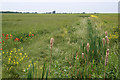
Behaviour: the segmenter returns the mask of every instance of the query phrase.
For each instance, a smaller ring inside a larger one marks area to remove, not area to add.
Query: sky
[[[0,2],[0,11],[13,11],[28,12],[36,12],[40,13],[51,12],[55,10],[58,13],[79,13],[83,12],[92,13],[96,12],[99,13],[117,13],[118,11],[118,1],[120,0],[3,0],[1,1]]]

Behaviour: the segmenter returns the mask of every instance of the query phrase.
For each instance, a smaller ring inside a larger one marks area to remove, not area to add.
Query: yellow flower
[[[18,65],[18,62],[17,63]]]
[[[23,50],[23,47],[21,47],[21,50]]]
[[[42,69],[42,67],[39,68]]]
[[[23,58],[22,59],[23,61]]]
[[[15,65],[15,62],[14,63]]]
[[[11,53],[10,54],[11,56]]]
[[[30,31],[29,34],[32,34]]]
[[[20,49],[17,50],[20,51]]]
[[[92,15],[89,17],[93,17],[98,18],[97,16]]]
[[[4,52],[3,53],[4,55]]]
[[[9,62],[11,60],[9,57]]]
[[[11,53],[13,52],[12,50]]]
[[[7,51],[7,53],[8,53],[8,52]]]
[[[26,56],[26,53],[25,54]]]
[[[22,53],[19,54],[22,55]]]
[[[31,65],[27,66],[30,67],[30,66]]]
[[[27,56],[26,57],[27,59]]]
[[[13,49],[16,50],[16,48]]]

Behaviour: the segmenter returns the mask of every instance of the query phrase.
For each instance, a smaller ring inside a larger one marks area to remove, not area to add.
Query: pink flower
[[[110,49],[107,49],[105,62],[105,66],[106,66],[108,62],[109,50]]]
[[[105,38],[102,39],[103,43],[103,47],[105,44]]]
[[[107,35],[106,37],[107,45],[109,42],[108,36]]]
[[[51,38],[50,41],[50,47],[52,48],[53,47],[54,39],[55,38]]]
[[[105,35],[107,36],[107,31],[105,31]]]
[[[84,53],[82,53],[82,58],[84,58]]]
[[[90,46],[88,42],[86,48],[88,53],[89,51]]]

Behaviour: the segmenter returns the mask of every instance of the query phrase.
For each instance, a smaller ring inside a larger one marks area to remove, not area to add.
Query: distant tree
[[[57,11],[53,11],[53,14],[57,13],[55,12]]]
[[[37,14],[37,12],[34,13]]]
[[[95,11],[94,14],[97,14]]]
[[[85,12],[82,13],[85,14]]]

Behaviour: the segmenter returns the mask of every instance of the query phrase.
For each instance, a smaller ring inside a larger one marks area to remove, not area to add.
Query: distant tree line
[[[8,11],[0,11],[0,13],[17,13],[30,14],[39,14],[36,12],[20,12]],[[68,12],[60,13],[56,13],[56,11],[52,11],[53,12],[40,13],[43,14],[86,14],[86,12],[78,13],[66,13]],[[90,14],[99,14],[95,12],[93,13]]]
[[[0,13],[19,13],[30,14],[30,13],[37,14],[37,12],[20,12],[8,11],[0,11]]]

